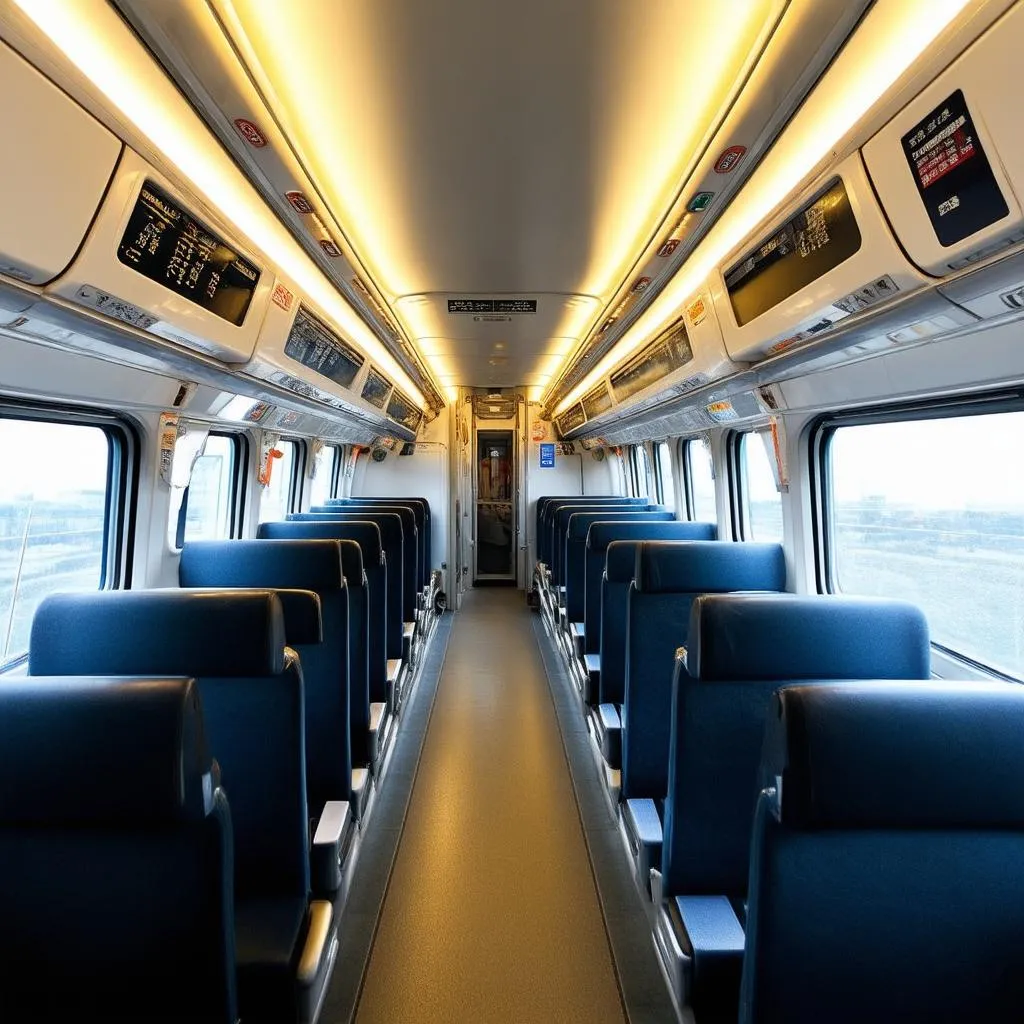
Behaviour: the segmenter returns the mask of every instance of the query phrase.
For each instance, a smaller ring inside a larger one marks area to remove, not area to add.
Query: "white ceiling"
[[[783,0],[656,0],[640,5],[614,0],[230,0],[208,0],[259,80],[270,85],[268,100],[339,224],[442,385],[544,385],[601,314],[675,199],[684,172],[750,55],[785,5]],[[535,297],[538,314],[493,324],[447,313],[447,297],[476,296]]]

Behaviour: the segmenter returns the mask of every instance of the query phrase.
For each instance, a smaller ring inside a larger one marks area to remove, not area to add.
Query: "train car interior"
[[[1024,51],[1024,0],[429,0],[0,0],[0,593],[0,1020],[236,1024],[575,1022],[713,1024],[1020,1022],[1024,1017],[1024,139],[1015,65]]]

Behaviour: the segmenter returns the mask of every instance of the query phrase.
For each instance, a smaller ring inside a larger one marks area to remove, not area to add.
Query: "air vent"
[[[515,397],[496,394],[484,396],[476,395],[473,399],[474,413],[477,419],[506,420],[515,417]]]

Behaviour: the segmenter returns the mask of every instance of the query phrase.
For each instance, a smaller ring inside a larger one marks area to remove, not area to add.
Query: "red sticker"
[[[657,252],[657,256],[663,258],[671,256],[679,246],[681,240],[673,238],[671,238],[665,242]]]
[[[285,311],[290,311],[294,300],[294,295],[287,287],[280,283],[277,283],[272,294],[272,301]]]
[[[646,276],[639,278],[632,286],[630,294],[635,295],[640,294],[647,289],[651,282],[651,278]]]
[[[340,249],[332,239],[324,239],[319,241],[319,243],[323,251],[329,256],[333,258],[338,258],[342,256]]]
[[[697,326],[703,321],[707,313],[707,307],[703,297],[698,297],[695,301],[690,304],[687,310],[687,314],[692,325]]]
[[[285,193],[285,197],[299,214],[306,215],[313,213],[313,207],[305,196],[301,191],[289,191]]]
[[[731,173],[739,163],[746,152],[746,146],[732,146],[722,152],[714,166],[714,172],[721,174]]]
[[[255,148],[264,148],[267,144],[267,140],[260,130],[254,123],[247,119],[243,118],[235,118],[234,123],[235,127],[248,144]]]

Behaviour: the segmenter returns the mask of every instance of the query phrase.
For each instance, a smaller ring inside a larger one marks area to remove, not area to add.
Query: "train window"
[[[0,447],[5,453],[4,469],[0,479],[0,668],[8,667],[26,656],[33,612],[45,596],[60,591],[97,590],[111,583],[108,552],[116,548],[110,541],[115,468],[122,452],[118,432],[94,425],[27,419],[4,418],[0,420]]]
[[[658,500],[674,513],[676,504],[673,470],[670,445],[664,441],[655,444],[655,463],[658,488]]]
[[[327,500],[336,497],[337,484],[341,462],[341,450],[339,445],[324,445],[318,454],[316,460],[316,472],[311,482],[310,501],[312,506],[321,505]]]
[[[718,518],[713,458],[709,444],[704,438],[686,441],[683,446],[684,478],[686,482],[688,515],[693,521],[716,523]]]
[[[236,435],[210,432],[201,453],[194,463],[188,485],[185,489],[179,514],[176,547],[180,548],[185,541],[229,538],[236,535],[235,527],[240,458],[241,438]]]
[[[822,433],[826,498],[824,572],[827,589],[852,594],[905,598],[925,610],[934,642],[944,649],[1005,674],[1024,679],[1024,477],[1016,470],[1024,443],[1024,412],[1017,411],[827,426]]]
[[[646,497],[650,495],[651,489],[650,485],[651,477],[648,455],[644,445],[635,445],[630,448],[630,466],[632,481],[632,495],[638,497]]]
[[[762,542],[783,542],[783,532],[781,495],[777,486],[773,461],[769,456],[772,436],[766,431],[750,431],[737,435],[734,492],[737,499],[734,513],[737,518],[737,534],[741,539]]]
[[[281,452],[281,457],[273,459],[270,482],[264,489],[261,496],[259,512],[259,522],[276,521],[285,519],[288,513],[294,511],[293,505],[299,489],[296,485],[300,460],[299,441],[280,439],[276,445],[276,450]]]

